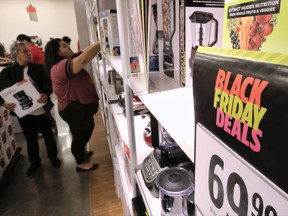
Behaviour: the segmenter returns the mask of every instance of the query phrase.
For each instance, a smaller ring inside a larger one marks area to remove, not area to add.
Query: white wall
[[[28,12],[26,10],[29,4],[29,0],[5,0],[0,0],[0,12],[1,16],[0,21],[0,40],[4,45],[8,52],[12,41],[16,39],[17,35],[22,33],[28,35],[36,35],[41,38],[43,43],[42,48],[44,48],[50,37],[56,38],[57,37],[61,38],[66,35],[72,39],[71,48],[75,51],[77,51],[77,45],[78,35],[75,12],[73,0],[30,0],[32,4],[36,9],[38,20],[38,22],[30,21]]]

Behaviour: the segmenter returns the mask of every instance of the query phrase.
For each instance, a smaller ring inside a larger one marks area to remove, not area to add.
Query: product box
[[[12,86],[5,89],[0,92],[0,96],[6,101],[11,103],[15,103],[16,105],[14,112],[16,113],[18,117],[22,117],[43,106],[45,104],[41,103],[40,103],[36,101],[40,98],[40,94],[39,92],[31,79],[25,79],[17,83]]]
[[[102,51],[113,55],[116,56],[120,55],[120,48],[119,33],[118,28],[117,11],[113,9],[108,9],[110,10],[101,11],[100,14],[100,27],[102,40]]]
[[[179,27],[179,18],[180,16],[179,1],[175,0],[157,0],[157,22],[158,36],[159,68],[159,72],[176,81],[174,82],[180,83],[180,61],[179,54],[180,56],[179,47],[179,36],[180,32]]]
[[[223,47],[228,48],[246,50],[250,50],[280,53],[288,53],[287,45],[288,31],[287,24],[288,16],[287,11],[288,5],[288,1],[273,0],[275,1],[267,0],[257,0],[259,1],[251,0],[225,0],[225,13],[223,41]]]
[[[180,73],[179,50],[179,35],[180,29],[179,25],[180,7],[180,1],[174,0],[155,0],[149,1],[148,18],[148,29],[147,52],[147,61],[148,67],[150,72],[159,72],[180,84]]]
[[[143,73],[145,70],[145,66],[146,62],[145,57],[144,38],[144,34],[142,22],[143,14],[141,11],[141,8],[140,1],[129,0],[127,1],[128,7],[128,21],[129,27],[128,25],[129,35],[129,53],[130,73],[138,73],[142,71]]]
[[[211,3],[211,1],[187,0],[185,2],[184,16],[181,20],[181,22],[185,21],[184,25],[185,31],[185,38],[180,40],[181,44],[181,53],[182,71],[183,69],[181,80],[182,85],[187,86],[192,86],[192,72],[194,57],[198,47],[200,46],[217,47],[222,48],[224,6],[224,0],[216,0]],[[182,26],[184,24],[179,24]]]

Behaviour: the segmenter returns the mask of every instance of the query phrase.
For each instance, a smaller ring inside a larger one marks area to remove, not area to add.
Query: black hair
[[[70,44],[71,40],[68,36],[65,36],[61,39],[68,44]]]
[[[24,41],[24,40],[30,43],[32,43],[32,41],[30,37],[24,34],[19,34],[16,39],[18,41]]]
[[[50,71],[53,65],[57,64],[57,63],[65,58],[59,55],[58,52],[60,47],[60,43],[61,39],[60,38],[56,38],[51,40],[46,44],[45,49],[45,60],[46,68],[50,75]]]

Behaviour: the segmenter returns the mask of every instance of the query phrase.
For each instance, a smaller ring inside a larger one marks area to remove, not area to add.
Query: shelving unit
[[[133,215],[132,199],[137,196],[137,188],[144,202],[148,215],[159,215],[161,211],[161,200],[152,196],[151,191],[146,187],[144,178],[141,172],[141,167],[144,159],[154,150],[146,144],[143,138],[144,129],[150,121],[149,116],[134,115],[132,104],[132,94],[137,95],[147,108],[171,136],[193,163],[197,164],[195,153],[199,146],[196,148],[195,122],[194,109],[193,86],[185,87],[162,74],[164,73],[143,71],[143,66],[139,73],[131,73],[129,60],[130,56],[130,32],[131,34],[129,19],[129,4],[135,0],[110,0],[113,4],[113,9],[117,9],[118,25],[119,29],[121,56],[113,56],[106,53],[102,53],[103,59],[94,63],[94,73],[101,99],[103,112],[103,118],[107,127],[109,145],[114,165],[116,192],[121,199],[125,215]],[[108,83],[108,68],[112,68],[122,77],[125,99],[125,107],[126,115],[124,116],[123,109],[117,104],[109,104],[109,100],[115,100],[119,95],[115,94],[114,87]],[[99,12],[101,8],[98,1],[94,0],[90,0],[87,18],[90,24],[95,16],[99,19]],[[125,149],[123,143],[129,148],[130,160],[128,163],[125,155]],[[207,185],[198,184],[198,189],[207,190]],[[201,215],[201,214],[195,203],[195,215]],[[94,32],[89,32],[90,37],[94,37]],[[98,33],[101,38],[101,32],[97,26]],[[89,31],[95,31],[95,26],[92,27]],[[206,167],[203,171],[207,174],[208,168]],[[201,164],[198,153],[198,165]],[[236,162],[236,157],[234,157],[232,162]],[[204,198],[201,203],[205,206]],[[223,209],[231,208],[227,205]],[[141,62],[143,56],[139,56]],[[92,43],[96,40],[90,39]],[[221,180],[227,181],[224,177]]]
[[[121,200],[125,215],[133,215],[132,198],[136,197],[136,184],[141,194],[149,215],[156,215],[160,214],[161,208],[161,203],[160,199],[154,198],[149,190],[146,186],[140,169],[144,159],[154,150],[145,143],[143,136],[144,129],[150,121],[149,115],[138,115],[134,116],[132,105],[132,92],[138,96],[148,109],[156,118],[189,157],[193,162],[194,158],[194,135],[193,130],[194,120],[193,111],[192,88],[183,86],[157,72],[149,74],[148,79],[145,75],[129,74],[129,56],[128,49],[121,49],[121,56],[113,56],[102,52],[102,61],[94,60],[93,65],[93,75],[97,81],[96,85],[101,98],[103,118],[107,129],[109,144],[114,167],[116,192]],[[125,97],[126,116],[124,116],[123,109],[117,103],[109,104],[109,100],[115,100],[119,96],[115,94],[114,86],[108,83],[108,68],[112,68],[122,77]],[[127,26],[128,18],[123,14],[126,14],[127,1],[115,1],[115,5],[117,9],[121,47],[128,47],[127,33],[128,31]],[[86,2],[87,20],[91,25],[91,16],[99,16],[100,6],[98,1],[93,1],[90,5]],[[130,160],[127,167],[127,161],[123,146],[123,142],[129,147],[130,155]],[[96,40],[90,38],[91,43]],[[101,31],[98,30],[99,34],[101,39]],[[93,27],[88,29],[93,31]],[[180,111],[175,113],[175,109]],[[94,34],[89,33],[90,37]]]

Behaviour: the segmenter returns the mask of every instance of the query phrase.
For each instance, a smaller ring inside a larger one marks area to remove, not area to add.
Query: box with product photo
[[[159,72],[174,80],[175,82],[180,83],[180,79],[181,75],[180,76],[179,44],[179,31],[180,33],[179,25],[180,9],[179,5],[180,5],[179,1],[173,0],[157,0],[157,27],[158,31],[157,35],[158,39],[159,66]]]
[[[185,54],[185,73],[182,77],[182,84],[185,86],[192,86],[192,71],[194,59],[195,54],[199,46],[217,47],[221,48],[222,46],[223,25],[224,5],[224,0],[217,0],[213,1],[213,4],[209,3],[206,1],[201,1],[187,0],[185,3],[185,48],[181,49]]]
[[[0,96],[7,102],[16,104],[15,110],[14,111],[17,115],[20,118],[43,106],[45,104],[36,102],[40,98],[40,94],[36,87],[31,79],[25,79],[20,82],[17,83],[10,87],[5,89],[0,92]]]
[[[223,40],[223,47],[235,49],[259,51],[281,53],[287,54],[287,42],[288,34],[287,21],[288,17],[287,13],[288,1],[283,1],[277,0],[273,1],[269,0],[254,1],[250,0],[226,0],[225,4]]]
[[[100,27],[102,40],[101,40],[103,44],[102,45],[103,52],[111,54],[115,56],[119,56],[120,54],[120,49],[119,32],[118,28],[117,11],[114,9],[108,9],[110,10],[101,11],[100,14]]]
[[[145,70],[144,45],[144,33],[142,29],[142,16],[140,3],[141,2],[132,0],[128,0],[127,2],[128,8],[128,19],[129,27],[128,25],[129,35],[129,51],[130,59],[129,57],[130,69],[130,74],[142,72]]]

